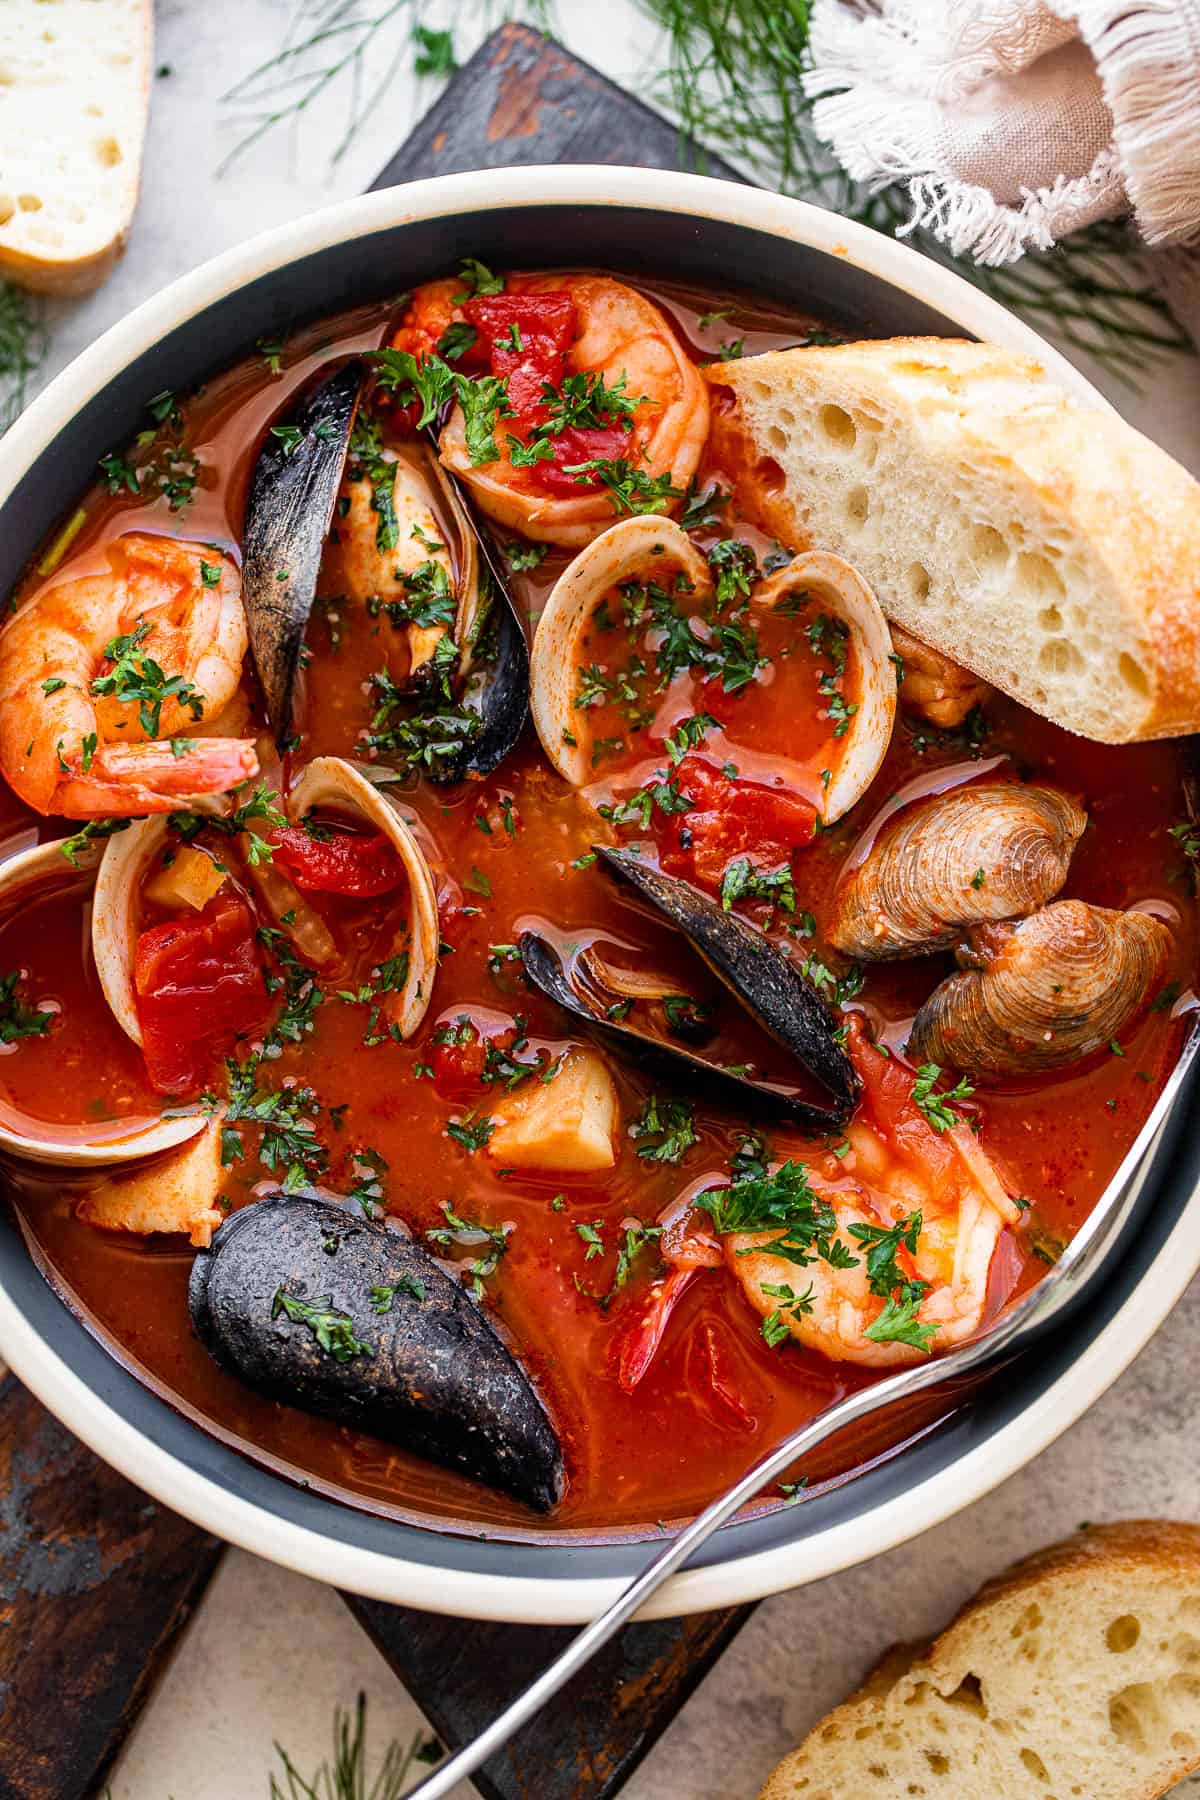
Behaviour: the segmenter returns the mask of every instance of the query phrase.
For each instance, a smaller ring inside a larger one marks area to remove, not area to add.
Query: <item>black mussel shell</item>
[[[471,667],[462,705],[479,716],[479,728],[465,743],[461,755],[441,760],[429,778],[442,785],[468,779],[481,779],[492,773],[510,755],[521,735],[528,715],[530,687],[530,656],[525,634],[506,591],[501,585],[499,597],[492,600],[493,618],[485,629],[494,631],[494,647]],[[489,547],[481,535],[480,543],[490,565]],[[490,583],[494,597],[498,584],[493,576]]]
[[[612,876],[629,885],[688,940],[717,977],[772,1038],[822,1084],[834,1102],[824,1122],[841,1124],[857,1100],[858,1083],[851,1061],[837,1036],[838,1022],[825,1002],[763,933],[685,881],[660,872],[631,850],[594,846],[600,864]]]
[[[850,1110],[849,1104],[821,1107],[798,1096],[733,1073],[679,1045],[641,1033],[633,1024],[611,1018],[596,1008],[574,987],[557,951],[536,932],[526,930],[518,941],[525,972],[535,988],[588,1026],[590,1031],[615,1049],[648,1067],[660,1069],[665,1078],[708,1092],[717,1101],[744,1114],[813,1131],[829,1131],[842,1123]]]
[[[196,1335],[221,1366],[249,1386],[289,1405],[334,1418],[509,1493],[538,1512],[549,1512],[561,1498],[566,1483],[561,1449],[549,1416],[523,1371],[465,1291],[421,1248],[403,1236],[314,1197],[276,1194],[238,1211],[217,1230],[210,1248],[197,1252],[189,1282],[189,1308]],[[284,1296],[337,1316],[329,1350],[322,1347],[313,1324],[288,1316]]]
[[[361,362],[348,362],[320,386],[306,393],[282,425],[295,428],[284,436],[268,433],[253,469],[247,497],[243,541],[243,592],[250,643],[271,729],[281,748],[290,736],[300,658],[364,376]]]

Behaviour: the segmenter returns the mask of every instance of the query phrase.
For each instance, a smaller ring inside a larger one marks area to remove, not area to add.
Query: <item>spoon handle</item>
[[[615,1600],[571,1641],[562,1652],[482,1733],[411,1790],[407,1800],[438,1800],[476,1770],[538,1712],[695,1552],[766,1484],[839,1431],[893,1402],[896,1398],[936,1384],[953,1373],[953,1356],[940,1362],[906,1370],[832,1404],[762,1457],[744,1476],[659,1549],[643,1570],[622,1590]]]

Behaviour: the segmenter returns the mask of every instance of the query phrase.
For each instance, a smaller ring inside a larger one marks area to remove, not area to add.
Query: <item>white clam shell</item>
[[[417,840],[394,805],[354,766],[336,757],[320,757],[307,766],[282,805],[291,822],[298,823],[316,807],[363,818],[389,839],[405,867],[411,899],[408,975],[401,989],[388,997],[388,1008],[404,1039],[417,1029],[428,1007],[437,970],[440,936],[436,892],[429,866]],[[166,818],[157,817],[137,822],[107,842],[97,880],[92,929],[93,951],[101,986],[116,1019],[135,1044],[142,1042],[134,986],[134,964],[140,916],[140,887],[148,867],[161,848],[168,831]]]
[[[659,580],[683,574],[701,601],[713,591],[708,563],[676,523],[652,515],[625,519],[599,535],[572,561],[555,586],[535,632],[531,661],[531,710],[544,752],[558,773],[577,788],[591,780],[592,731],[588,711],[574,706],[579,643],[600,601],[618,583],[635,578]],[[839,819],[865,793],[884,759],[894,726],[897,687],[887,622],[871,589],[846,561],[826,552],[807,552],[755,586],[750,603],[755,610],[766,610],[797,589],[810,593],[821,609],[847,626],[861,679],[856,711],[839,743],[840,753],[821,807],[826,824]]]
[[[155,1156],[195,1136],[205,1127],[205,1118],[198,1114],[153,1120],[124,1132],[113,1130],[112,1135],[90,1136],[88,1127],[82,1125],[57,1140],[43,1133],[28,1136],[13,1123],[14,1113],[6,1108],[0,1120],[0,1150],[28,1161],[74,1168],[104,1166]],[[58,843],[49,843],[26,850],[0,865],[0,914],[9,911],[22,900],[55,885],[78,886],[94,877],[101,858],[97,847],[86,847],[79,853],[77,869],[66,860]],[[136,825],[108,840],[106,851],[140,828]]]
[[[830,552],[812,551],[801,554],[756,587],[751,597],[752,608],[771,608],[788,594],[801,589],[812,595],[823,611],[839,619],[848,630],[859,670],[857,708],[840,743],[840,755],[823,799],[822,814],[827,825],[842,817],[864,795],[887,753],[895,720],[897,685],[889,628],[873,591],[850,564]]]
[[[584,786],[591,778],[592,731],[587,710],[575,707],[578,644],[602,598],[618,583],[638,577],[660,582],[683,573],[701,600],[713,591],[707,562],[675,522],[653,515],[630,517],[604,530],[574,558],[557,582],[538,623],[531,653],[531,712],[543,750],[556,771],[574,787]]]
[[[417,1030],[429,1005],[438,968],[440,929],[435,886],[429,866],[416,838],[390,799],[349,762],[328,755],[310,762],[285,801],[288,816],[297,823],[316,807],[359,816],[385,835],[397,851],[408,877],[411,903],[408,976],[399,992],[387,998],[390,1012],[404,1039]]]

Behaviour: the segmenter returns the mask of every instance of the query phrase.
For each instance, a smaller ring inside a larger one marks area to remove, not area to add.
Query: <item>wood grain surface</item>
[[[485,1800],[609,1800],[622,1786],[754,1609],[746,1606],[675,1620],[662,1620],[625,1627],[509,1746],[472,1778]],[[532,1680],[575,1634],[572,1628],[544,1628],[453,1620],[343,1595],[345,1601],[429,1719],[444,1744],[456,1749],[472,1739]]]
[[[96,1793],[217,1565],[222,1544],[149,1499],[67,1433],[11,1375],[0,1381],[0,1795],[5,1800],[79,1800]]]

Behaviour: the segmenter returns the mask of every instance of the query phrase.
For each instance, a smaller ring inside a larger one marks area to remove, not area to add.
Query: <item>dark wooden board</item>
[[[0,1381],[0,1797],[4,1800],[79,1800],[96,1793],[217,1565],[221,1543],[149,1499],[67,1433],[11,1375]]]
[[[496,31],[466,64],[374,184],[377,189],[437,174],[503,166],[554,163],[615,163],[667,168],[695,165],[695,154],[670,123],[539,32],[511,23]],[[612,1800],[754,1609],[743,1607],[628,1627],[474,1780],[486,1800]],[[472,1738],[560,1651],[573,1633],[565,1629],[469,1623],[343,1596],[445,1743],[455,1749]],[[711,156],[701,162],[706,173],[740,180],[730,166]]]
[[[375,181],[374,190],[451,172],[536,164],[617,164],[669,169],[696,168],[707,174],[736,181],[744,180],[729,164],[692,144],[670,122],[552,40],[526,26],[510,22],[493,33],[462,68]]]
[[[604,1800],[616,1794],[753,1611],[745,1606],[625,1627],[510,1745],[471,1779],[486,1800]],[[444,1744],[456,1749],[474,1737],[532,1680],[575,1634],[572,1628],[544,1628],[453,1620],[345,1595],[346,1602],[429,1719]]]

